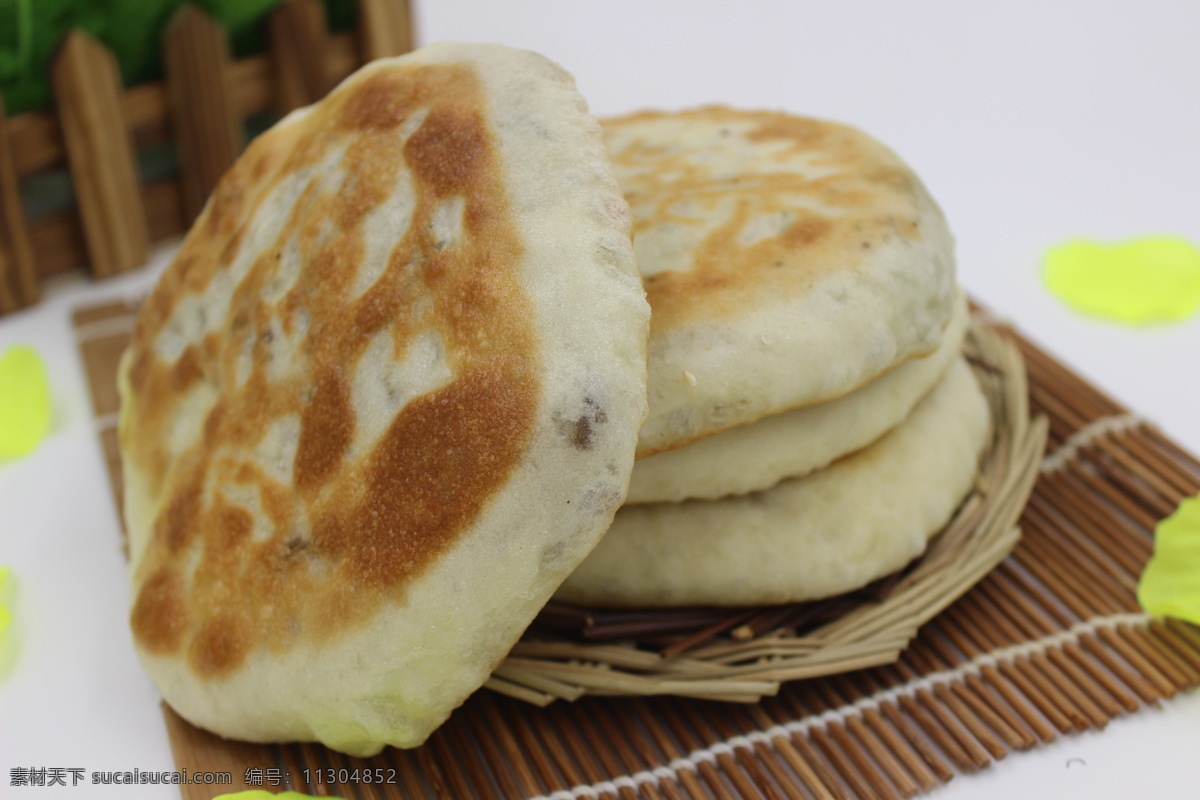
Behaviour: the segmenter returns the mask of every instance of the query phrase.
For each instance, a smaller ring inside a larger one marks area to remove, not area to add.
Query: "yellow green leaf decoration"
[[[1170,616],[1200,625],[1200,495],[1182,501],[1175,513],[1160,522],[1156,529],[1153,555],[1143,572],[1138,585],[1138,601],[1144,610],[1155,616]]]
[[[6,676],[15,660],[16,652],[16,643],[13,628],[13,614],[11,609],[15,599],[15,584],[10,567],[0,566],[0,679]]]
[[[51,423],[51,405],[49,384],[44,363],[36,351],[29,346],[20,345],[9,348],[0,358],[0,459],[21,457],[35,450],[49,431]]]
[[[1107,320],[1136,325],[1172,322],[1185,319],[1200,310],[1200,249],[1184,238],[1173,236],[1155,236],[1134,239],[1112,245],[1086,240],[1073,240],[1051,248],[1045,256],[1044,282],[1051,291],[1070,307],[1084,314]]]

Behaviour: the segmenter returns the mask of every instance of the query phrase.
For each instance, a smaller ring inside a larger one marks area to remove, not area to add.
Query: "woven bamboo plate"
[[[1051,455],[1036,464],[1037,481],[1019,522],[1025,533],[1016,548],[972,588],[950,586],[926,610],[943,606],[893,664],[864,668],[841,656],[838,673],[800,681],[753,664],[742,681],[786,684],[757,703],[728,703],[681,697],[589,697],[541,708],[491,692],[478,692],[423,747],[412,751],[388,750],[373,759],[351,759],[312,745],[250,745],[223,740],[194,728],[163,707],[178,767],[232,772],[234,787],[254,785],[344,797],[573,798],[907,798],[1019,750],[1094,727],[1200,683],[1200,631],[1183,623],[1151,621],[1138,612],[1133,592],[1151,548],[1153,526],[1187,496],[1200,491],[1200,463],[1015,333],[988,321],[985,327],[1018,348],[1028,364],[1030,411],[1046,418]],[[132,324],[131,304],[119,303],[78,311],[74,321],[96,408],[97,426],[119,498],[119,466],[115,438],[115,366]],[[974,339],[990,394],[1010,421],[1007,446],[1001,434],[996,449],[1010,466],[1024,464],[1021,443],[1037,440],[1037,425],[1010,424],[1026,393],[1020,378],[1005,378],[1008,345],[985,330]],[[910,614],[904,606],[893,616],[862,608],[827,628],[868,634]],[[560,685],[517,683],[501,678],[543,697],[605,689],[558,679]],[[983,470],[982,492],[995,497],[997,475],[1025,474],[1008,466]],[[598,669],[654,682],[658,672],[639,665]],[[903,594],[936,549],[911,574],[902,577],[883,604]],[[1015,512],[1001,501],[976,513],[1002,521]],[[712,637],[677,657],[688,662],[721,643]],[[187,800],[209,800],[213,787],[186,786]],[[993,543],[966,547],[965,553],[1009,547]],[[954,523],[934,546],[954,540]],[[753,692],[722,693],[741,700]],[[594,649],[586,660],[601,663]]]

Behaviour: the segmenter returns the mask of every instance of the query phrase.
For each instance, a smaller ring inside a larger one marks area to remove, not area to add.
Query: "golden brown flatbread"
[[[645,414],[645,356],[648,310],[632,259],[628,210],[609,169],[598,127],[567,73],[538,55],[492,45],[438,45],[363,68],[318,104],[293,114],[256,140],[223,180],[143,308],[120,373],[122,446],[133,576],[132,630],[139,657],[169,703],[188,720],[225,736],[250,740],[315,740],[355,755],[418,744],[487,677],[557,586],[600,538],[625,494],[638,428]]]
[[[843,396],[903,361],[935,350],[951,317],[955,292],[952,241],[942,214],[912,171],[889,150],[863,133],[844,125],[778,113],[711,107],[678,112],[645,112],[604,122],[605,138],[617,176],[634,214],[634,247],[652,310],[649,368],[650,415],[640,435],[639,459],[770,415]]]

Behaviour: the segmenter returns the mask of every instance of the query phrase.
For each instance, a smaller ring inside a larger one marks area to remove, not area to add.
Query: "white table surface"
[[[598,115],[711,103],[784,109],[854,123],[891,145],[922,175],[956,230],[961,280],[972,294],[1128,406],[1156,422],[1193,452],[1200,452],[1200,319],[1142,331],[1084,319],[1065,309],[1039,283],[1040,256],[1048,246],[1077,235],[1107,240],[1168,231],[1200,243],[1200,2],[1051,2],[774,2],[613,0],[586,2],[443,0],[416,4],[419,40],[498,41],[541,51],[570,69]],[[147,288],[154,271],[150,270],[97,285],[75,278],[53,284],[38,307],[0,319],[0,351],[15,342],[33,343],[47,360],[55,398],[55,429],[30,458],[0,464],[0,563],[12,566],[18,579],[19,660],[0,688],[0,797],[155,798],[178,796],[164,787],[9,788],[12,767],[84,767],[87,771],[173,768],[155,691],[139,670],[126,630],[126,586],[115,517],[69,317],[72,308]],[[1182,796],[1180,786],[1193,786],[1200,731],[1200,695],[1195,693],[1114,722],[1103,732],[1069,737],[955,781],[936,792],[942,798]]]

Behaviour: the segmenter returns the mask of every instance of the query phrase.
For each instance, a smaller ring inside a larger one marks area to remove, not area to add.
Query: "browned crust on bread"
[[[887,236],[919,241],[921,233],[912,196],[921,190],[909,170],[887,149],[852,128],[835,123],[766,111],[745,111],[715,106],[675,112],[646,111],[602,121],[615,169],[634,214],[634,237],[663,225],[697,226],[706,230],[688,270],[669,270],[643,276],[652,311],[651,334],[694,322],[743,314],[746,309],[802,294],[822,273],[857,269],[863,253]],[[699,130],[712,130],[710,146],[700,150],[635,140],[626,147],[616,147],[615,136],[659,120],[682,121]],[[741,138],[753,148],[752,170],[714,175],[705,158],[720,147],[724,138]],[[745,244],[741,239],[751,218],[790,213],[792,220],[780,233]],[[695,215],[702,209],[713,209],[719,204],[733,207],[728,219],[718,225]],[[802,174],[784,160],[803,158],[821,177]],[[689,212],[680,213],[683,202],[693,205]]]
[[[262,135],[228,173],[139,316],[127,363],[128,397],[121,428],[122,453],[162,501],[134,579],[133,636],[151,654],[184,656],[195,674],[210,679],[236,672],[257,647],[279,652],[304,643],[310,647],[362,624],[384,604],[402,602],[406,587],[467,530],[509,477],[529,443],[538,401],[537,346],[529,305],[515,271],[523,248],[512,220],[478,77],[467,66],[425,65],[376,72],[343,88],[312,110]],[[396,362],[418,334],[437,331],[452,377],[447,384],[407,402],[366,455],[348,458],[357,420],[350,387],[355,367],[372,337],[390,333]],[[255,213],[286,176],[312,171],[274,243],[257,253],[220,320],[200,322],[205,334],[169,361],[161,356],[186,297],[204,293],[244,253]],[[407,171],[417,198],[410,227],[400,230],[377,280],[358,297],[350,291],[366,255],[363,220],[390,196]],[[287,482],[247,454],[273,423],[298,417],[299,435]],[[219,393],[198,439],[176,454],[168,446],[181,399],[204,382]],[[441,200],[463,197],[462,235],[454,242],[437,241],[431,216]],[[270,297],[287,246],[299,249],[300,277],[280,298]],[[299,341],[299,356],[282,375],[273,363],[281,340]],[[345,148],[333,171],[314,168],[338,148]],[[258,498],[256,510],[240,501],[248,492]]]

